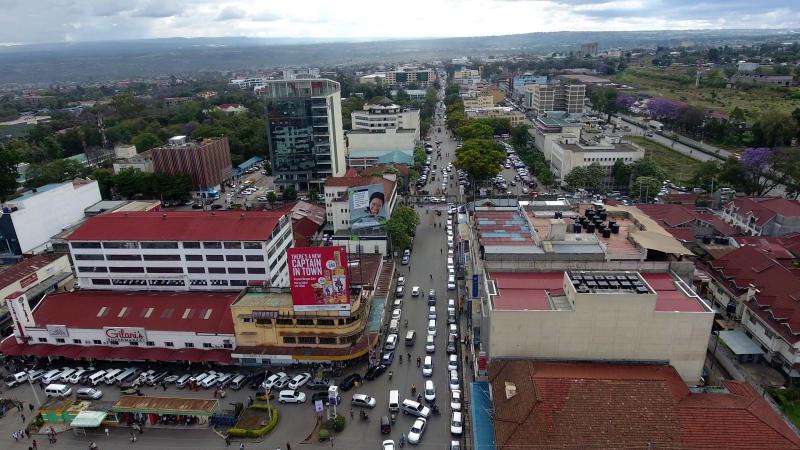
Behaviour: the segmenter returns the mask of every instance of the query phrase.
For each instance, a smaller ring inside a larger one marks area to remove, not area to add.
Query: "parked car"
[[[103,394],[101,390],[96,389],[86,387],[88,388],[81,388],[76,391],[76,398],[80,399],[91,400],[101,399]]]
[[[292,378],[288,384],[289,388],[294,390],[299,388],[307,383],[311,378],[311,373],[302,373]]]
[[[369,380],[373,380],[375,379],[386,371],[387,366],[380,364],[371,367],[367,370],[364,376],[364,379]]]
[[[290,403],[304,403],[306,399],[305,393],[294,390],[289,389],[280,391],[278,400],[281,404]]]
[[[312,395],[311,403],[312,405],[316,403],[316,401],[321,400],[324,406],[330,406],[330,400],[328,392],[317,392]],[[341,396],[337,396],[336,403],[338,406],[341,402]]]
[[[453,411],[451,415],[450,427],[450,431],[452,435],[460,436],[463,430],[462,413],[458,411]]]
[[[453,411],[460,411],[461,409],[461,394],[460,390],[451,390],[451,397],[450,406]]]

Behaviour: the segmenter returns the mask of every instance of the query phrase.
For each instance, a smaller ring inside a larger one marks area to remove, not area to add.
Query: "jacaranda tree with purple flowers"
[[[628,111],[630,107],[632,107],[636,101],[636,97],[632,95],[626,94],[622,94],[617,96],[616,100],[617,108],[622,111]]]
[[[778,185],[784,182],[785,176],[782,167],[786,161],[781,151],[765,147],[752,147],[747,149],[741,154],[740,163],[745,178],[744,187],[746,193],[750,195],[759,196],[765,196],[770,192]]]
[[[675,120],[682,105],[678,102],[667,98],[657,97],[649,100],[646,107],[650,115],[653,119],[665,121],[671,121]]]

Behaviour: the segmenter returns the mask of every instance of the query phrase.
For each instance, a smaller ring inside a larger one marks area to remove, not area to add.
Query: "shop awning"
[[[73,428],[98,428],[107,416],[108,412],[98,411],[81,411],[73,420],[70,425]]]
[[[219,402],[215,399],[204,399],[161,397],[133,396],[123,395],[112,408],[112,412],[150,413],[159,414],[182,415],[205,416],[210,416],[219,409]]]
[[[669,235],[665,235],[657,232],[645,231],[637,231],[629,233],[629,237],[638,245],[649,250],[654,250],[669,254],[682,255],[692,255],[693,253],[681,244],[680,241]]]
[[[733,330],[724,330],[719,332],[719,337],[730,350],[737,356],[748,355],[764,355],[764,352],[759,345],[754,342],[740,329]]]

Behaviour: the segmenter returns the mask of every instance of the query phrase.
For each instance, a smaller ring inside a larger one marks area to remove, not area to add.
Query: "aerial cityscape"
[[[800,6],[794,0],[635,0],[428,0],[386,5],[353,1],[288,3],[192,0],[35,1],[4,4],[0,25],[0,440],[7,449],[324,449],[541,450],[800,449]]]

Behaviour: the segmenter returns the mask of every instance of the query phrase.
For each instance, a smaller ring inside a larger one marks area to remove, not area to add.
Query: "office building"
[[[240,89],[251,90],[257,87],[262,86],[267,82],[267,79],[262,77],[251,77],[253,78],[234,79],[230,80],[229,84]]]
[[[546,85],[532,84],[525,87],[526,91],[523,103],[526,109],[530,111],[535,115],[540,115],[546,112],[555,111],[561,111],[571,114],[580,114],[584,111],[585,95],[585,85],[575,84],[550,84]]]
[[[24,293],[30,305],[34,305],[43,297],[53,291],[70,287],[74,279],[69,257],[62,253],[46,253],[26,258],[15,264],[3,266],[0,270],[0,300],[14,293]],[[11,321],[7,305],[3,301],[0,305],[0,330],[4,333]]]
[[[465,109],[465,114],[468,119],[497,118],[504,119],[508,119],[512,128],[519,125],[525,125],[527,122],[525,115],[521,112],[510,107],[489,107],[487,108]]]
[[[420,88],[424,89],[431,85],[435,79],[435,74],[433,69],[427,68],[423,68],[416,66],[405,66],[385,72],[385,79],[387,86],[395,88],[406,88],[413,83]]]
[[[384,85],[386,78],[386,74],[382,72],[372,73],[373,74],[364,75],[359,77],[359,83],[361,84],[380,85]]]
[[[49,184],[25,192],[16,198],[3,204],[2,215],[0,215],[0,257],[10,259],[25,254],[40,253],[47,249],[50,238],[84,219],[84,210],[100,201],[101,197],[98,182],[87,180],[76,180],[62,183]]]
[[[552,153],[550,159],[550,166],[555,178],[563,183],[571,171],[579,167],[586,167],[593,164],[598,164],[604,169],[605,177],[602,181],[604,190],[614,187],[613,168],[616,160],[629,164],[644,157],[645,152],[643,148],[635,144],[627,142],[620,142],[618,137],[607,137],[594,141],[586,141],[566,136],[552,144]]]
[[[551,158],[553,144],[565,137],[569,137],[575,139],[580,139],[582,127],[582,123],[577,120],[569,120],[568,116],[562,112],[550,112],[538,116],[533,119],[533,126],[529,128],[529,134],[534,138],[534,144],[538,150],[542,152],[548,162]]]
[[[346,168],[345,163],[346,149],[342,124],[340,87],[339,83],[326,79],[313,79],[309,80],[270,80],[256,92],[265,99],[267,112],[267,139],[273,173],[276,185],[283,187],[291,185],[302,192],[314,188],[320,193],[327,177],[344,175]]]
[[[291,221],[285,213],[247,211],[177,211],[173,212],[133,212],[101,214],[90,218],[66,238],[80,285],[84,289],[139,290],[240,290],[248,285],[286,287],[289,282],[285,250],[293,246]]]
[[[490,108],[494,107],[494,97],[489,93],[477,92],[477,90],[473,95],[463,98],[464,109],[473,109]]]
[[[475,87],[481,83],[481,70],[477,69],[469,69],[463,68],[460,70],[455,70],[453,76],[453,82],[457,84],[463,88],[468,90]]]
[[[167,145],[151,149],[152,164],[154,173],[173,176],[178,175],[188,176],[191,180],[193,195],[200,198],[218,195],[220,185],[232,176],[232,166],[229,143],[227,137],[208,139],[197,141],[188,140],[186,136],[176,136],[169,139]]]
[[[317,68],[288,68],[282,70],[282,79],[286,80],[303,79],[307,79],[320,78],[320,70]]]
[[[382,133],[386,130],[391,129],[398,130],[396,129],[414,130],[414,140],[420,140],[420,112],[418,109],[404,108],[397,105],[388,100],[386,100],[379,104],[365,104],[361,111],[355,111],[351,113],[352,125],[353,130],[364,130],[373,133]]]

